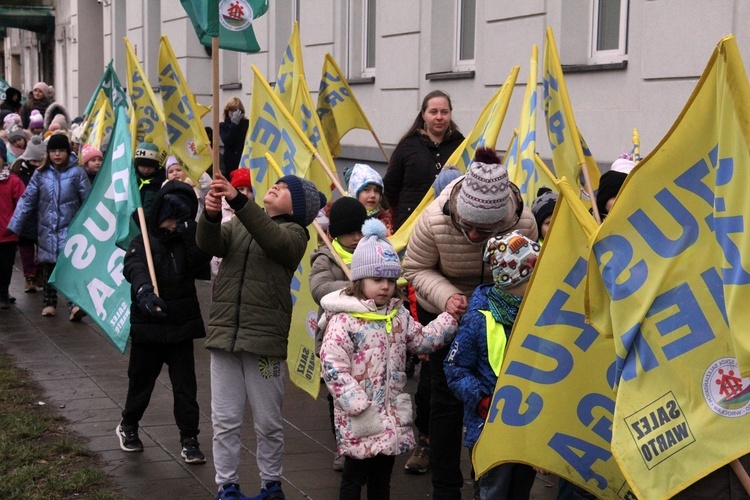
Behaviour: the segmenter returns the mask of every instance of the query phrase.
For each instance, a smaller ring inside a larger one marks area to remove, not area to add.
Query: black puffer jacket
[[[211,256],[198,248],[195,242],[196,216],[198,204],[194,191],[188,184],[178,181],[169,181],[156,195],[151,213],[147,219],[150,242],[159,294],[166,303],[166,319],[156,319],[142,312],[136,299],[137,291],[144,285],[152,284],[149,274],[142,235],[136,236],[130,244],[124,260],[124,276],[131,284],[131,338],[133,342],[172,343],[190,339],[205,337],[205,329],[195,288],[195,275],[210,262]],[[158,217],[165,196],[171,194],[178,195],[190,208],[189,218],[180,221],[187,227],[184,231],[161,237],[158,233]]]
[[[451,155],[460,145],[464,138],[462,134],[454,131],[449,137],[438,145],[431,141],[428,136],[417,132],[413,135],[407,137],[398,144],[391,157],[388,169],[384,178],[384,195],[388,202],[394,209],[394,232],[402,225],[421,201],[432,185],[435,179]]]

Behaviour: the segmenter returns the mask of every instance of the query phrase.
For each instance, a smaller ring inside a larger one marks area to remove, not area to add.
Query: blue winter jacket
[[[488,292],[494,284],[487,284],[478,286],[473,295],[467,312],[461,320],[458,331],[444,364],[444,369],[449,387],[464,406],[464,425],[466,429],[464,445],[469,448],[473,447],[480,435],[484,422],[477,412],[477,405],[486,396],[492,396],[496,387],[497,378],[489,362],[485,316],[479,310],[489,311]],[[506,335],[510,333],[513,325],[505,325]]]
[[[34,172],[9,224],[9,229],[15,233],[20,234],[26,220],[34,214],[38,215],[37,236],[38,253],[37,260],[41,263],[55,263],[64,246],[69,226],[89,192],[90,184],[86,173],[80,166],[70,163],[64,170],[58,170],[49,163]]]

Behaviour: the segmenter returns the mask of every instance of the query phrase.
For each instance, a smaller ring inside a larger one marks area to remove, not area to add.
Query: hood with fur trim
[[[65,124],[64,128],[61,124],[61,129],[66,130],[70,129],[71,120],[68,112],[64,105],[57,102],[53,102],[46,110],[44,116],[44,125],[46,130],[48,130],[55,116],[60,115],[64,117],[66,126]]]

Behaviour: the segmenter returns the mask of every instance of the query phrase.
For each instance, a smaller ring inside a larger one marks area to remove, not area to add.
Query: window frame
[[[360,59],[359,63],[360,69],[360,74],[362,78],[370,78],[376,76],[376,61],[377,53],[376,48],[377,42],[376,38],[377,34],[377,5],[376,0],[364,0],[362,7],[361,18],[362,34]],[[368,67],[369,57],[370,36],[372,37],[373,57],[373,65]],[[373,31],[370,29],[370,14],[376,18],[372,20]],[[370,10],[372,4],[372,13]]]
[[[457,0],[455,4],[456,8],[455,12],[454,41],[454,47],[453,70],[457,72],[475,70],[476,46],[476,36],[477,32],[476,23],[477,4],[476,0]],[[473,45],[472,50],[474,56],[470,59],[461,59],[461,53],[463,37],[463,7],[465,1],[471,1],[474,5],[474,30],[472,43]]]
[[[628,38],[628,22],[629,0],[621,0],[620,6],[619,23],[619,35],[618,46],[616,49],[604,50],[597,50],[596,46],[599,36],[599,2],[607,0],[592,0],[590,4],[590,22],[589,55],[588,60],[589,64],[603,64],[620,63],[628,60],[627,46]]]

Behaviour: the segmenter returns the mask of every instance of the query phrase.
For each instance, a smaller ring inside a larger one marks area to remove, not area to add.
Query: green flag
[[[181,4],[190,18],[200,42],[204,45],[211,46],[213,37],[219,37],[219,47],[228,50],[244,52],[259,52],[260,48],[254,34],[251,21],[261,16],[268,10],[268,0],[181,0]]]
[[[127,106],[127,96],[112,65],[112,61],[110,61],[107,66],[103,75],[98,85],[92,95],[89,102],[84,111],[83,116],[87,117],[91,112],[100,90],[103,90],[109,101],[112,108],[115,109],[120,105]]]
[[[140,206],[140,197],[132,164],[132,145],[126,108],[121,106],[117,109],[115,126],[112,139],[96,181],[78,213],[69,226],[67,240],[59,257],[50,281],[60,292],[84,310],[104,332],[121,352],[125,350],[130,328],[130,285],[123,277],[123,262],[127,246],[138,231],[131,214]]]
[[[0,101],[4,101],[6,98],[6,91],[9,86],[10,86],[7,81],[0,77]]]

